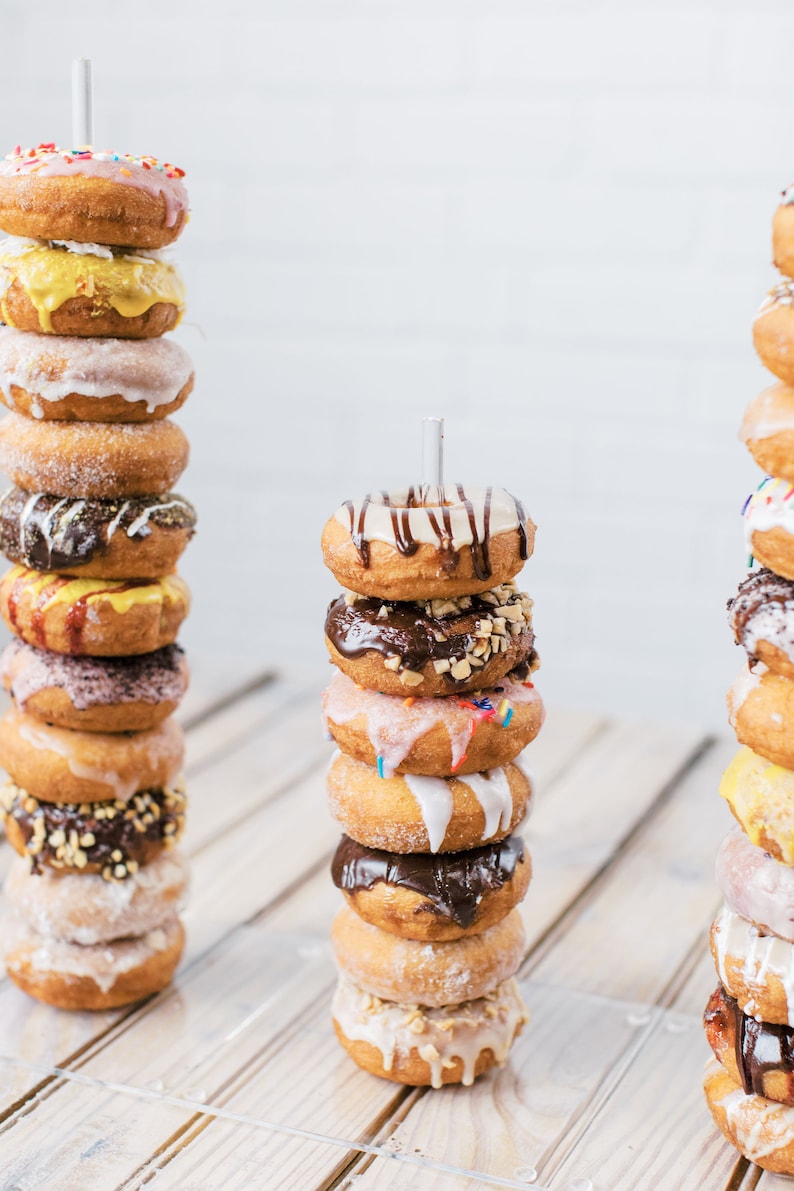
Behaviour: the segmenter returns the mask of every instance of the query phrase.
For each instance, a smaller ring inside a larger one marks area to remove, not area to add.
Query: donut
[[[756,351],[765,367],[787,385],[794,385],[794,287],[794,281],[782,278],[771,290],[759,309],[753,323],[753,340]]]
[[[4,934],[5,964],[9,977],[23,991],[41,1001],[57,1008],[76,1010],[106,1010],[133,1003],[160,991],[170,983],[184,948],[184,930],[177,917],[173,917],[155,930],[141,937],[88,946],[65,942],[41,935],[17,920]]]
[[[334,995],[332,1009],[334,1029],[341,1044],[359,1066],[372,1074],[408,1085],[439,1088],[445,1084],[471,1085],[480,1074],[505,1061],[511,1045],[529,1019],[515,980],[510,978],[480,998],[452,1006],[430,1008],[417,1005],[400,1005],[374,997],[341,976]]]
[[[794,503],[794,483],[774,477],[766,477],[746,503],[744,512],[745,522],[745,540],[748,553],[755,557],[763,566],[788,579],[794,579]]]
[[[39,800],[78,803],[116,799],[126,802],[138,791],[171,784],[182,768],[184,757],[184,742],[182,730],[173,718],[166,719],[155,728],[135,733],[103,733],[78,731],[50,725],[12,706],[0,718],[0,764],[14,782]]]
[[[335,884],[343,893],[349,905],[365,922],[405,938],[427,941],[446,941],[481,932],[498,922],[524,898],[532,872],[529,857],[519,836],[510,836],[500,842],[466,851],[439,855],[391,853],[368,848],[345,835],[338,846],[332,862],[332,876]]]
[[[327,522],[322,535],[324,562],[342,586],[365,596],[402,601],[451,597],[482,592],[497,587],[515,576],[533,549],[535,526],[517,500],[501,488],[466,487],[450,483],[443,488],[443,504],[424,505],[421,490],[415,487],[367,494],[361,501],[346,501]]]
[[[704,1015],[704,1026],[708,1041],[716,1058],[734,1081],[742,1087],[745,1093],[753,1093],[784,1104],[794,1105],[794,1031],[790,1027],[759,1021],[743,1013],[735,1000],[719,985],[708,1002]]]
[[[173,243],[180,234],[188,216],[188,197],[183,181],[184,170],[150,156],[140,157],[87,148],[64,150],[52,142],[25,149],[18,146],[0,162],[0,227],[11,235],[30,237],[53,237],[66,240],[157,249]]]
[[[716,880],[726,904],[734,913],[757,924],[766,933],[773,933],[794,944],[794,868],[777,860],[762,848],[753,844],[737,825],[726,835],[718,850],[715,865]]]
[[[771,763],[744,746],[735,756],[722,775],[719,792],[726,800],[737,821],[752,843],[784,863],[794,865],[794,771]]]
[[[722,985],[737,1002],[743,1012],[766,1022],[794,1026],[794,945],[773,934],[766,934],[760,927],[723,906],[712,923],[710,934],[711,953]]]
[[[437,1007],[479,998],[515,974],[523,958],[525,943],[524,929],[519,912],[515,910],[484,932],[447,942],[424,942],[403,938],[381,930],[364,921],[347,906],[343,906],[335,917],[331,931],[331,941],[337,964],[343,975],[363,990],[383,1000]]]
[[[751,662],[760,661],[772,672],[794,680],[794,582],[778,575],[766,568],[750,573],[740,585],[736,596],[728,602],[729,620],[737,642],[743,646]]]
[[[148,422],[168,416],[183,405],[194,385],[193,365],[186,351],[172,339],[160,338],[140,340],[47,335],[1,326],[0,331],[0,399],[12,411],[41,420],[118,422],[127,423]]]
[[[794,481],[794,388],[782,383],[778,383],[764,390],[746,409],[739,436],[748,448],[756,463],[767,473]],[[792,380],[794,383],[794,356],[791,365]]]
[[[745,1093],[740,1084],[715,1060],[710,1060],[704,1079],[704,1090],[708,1106],[716,1125],[730,1142],[749,1160],[767,1170],[788,1175],[794,1174],[794,1108],[754,1094]]]
[[[124,580],[68,578],[15,565],[0,578],[0,613],[11,631],[29,644],[60,653],[114,657],[149,653],[173,642],[190,606],[190,595],[186,583],[177,575],[168,575],[155,580],[137,579]]]
[[[142,339],[159,337],[179,325],[185,306],[184,282],[174,266],[142,250],[131,254],[129,250],[105,248],[98,244],[79,244],[10,239],[0,242],[0,317],[4,323],[21,331],[76,336]]]
[[[364,846],[386,852],[415,853],[456,852],[504,839],[525,817],[532,792],[530,781],[515,764],[507,763],[504,768],[448,779],[410,774],[380,778],[373,767],[339,752],[332,761],[327,778],[327,787],[330,810],[346,834]]]
[[[745,666],[729,690],[727,698],[729,721],[740,743],[747,745],[756,753],[774,763],[794,770],[794,683],[791,679],[768,672],[762,663],[756,663],[755,667]]]
[[[794,187],[789,187],[781,193],[783,200],[776,210],[773,220],[773,263],[785,276],[794,277],[794,208],[792,204],[794,200]]]
[[[35,569],[91,578],[154,578],[172,572],[195,530],[196,514],[192,505],[176,493],[157,496],[112,499],[63,497],[42,493],[30,493],[16,486],[0,494],[0,551],[12,561]]]
[[[187,466],[189,451],[188,440],[179,426],[167,419],[145,424],[116,424],[68,422],[36,422],[19,414],[9,413],[0,421],[0,467],[16,485],[30,493],[47,493],[62,497],[91,498],[118,498],[163,495],[169,492]]]
[[[445,699],[407,697],[406,701],[359,687],[337,670],[323,696],[323,707],[328,729],[342,751],[389,776],[395,772],[434,776],[465,775],[502,767],[511,760],[536,736],[543,722],[543,704],[532,684],[505,678],[498,686],[466,698],[453,697]]]
[[[0,789],[0,806],[5,819],[6,835],[11,845],[36,874],[51,870],[98,874],[107,882],[125,881],[143,866],[149,865],[165,850],[171,849],[180,837],[184,826],[185,794],[179,782],[168,788],[139,791],[128,800],[118,799],[77,804],[40,801],[10,781]]]
[[[176,850],[160,851],[151,862],[137,869],[123,881],[110,881],[84,870],[78,873],[48,869],[33,873],[26,859],[17,856],[10,867],[4,885],[5,900],[15,914],[42,936],[87,946],[143,935],[160,927],[180,911],[184,903],[188,885],[188,864],[182,853]]]
[[[184,651],[177,645],[166,646],[152,653],[128,657],[98,659],[84,656],[72,656],[39,649],[14,638],[0,656],[0,680],[20,710],[62,728],[105,733],[139,731],[154,728],[176,710],[187,688],[188,672]]]
[[[538,666],[532,627],[532,601],[511,582],[478,595],[399,603],[348,593],[330,604],[325,624],[326,642],[332,662],[355,682],[367,688],[402,697],[412,693],[428,696],[458,695],[493,685],[521,666],[525,677]]]

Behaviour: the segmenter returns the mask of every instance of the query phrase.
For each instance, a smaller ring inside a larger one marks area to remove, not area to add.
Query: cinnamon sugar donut
[[[123,580],[68,578],[15,565],[0,578],[0,613],[11,631],[29,644],[62,653],[111,657],[149,653],[173,642],[183,620],[189,611],[190,597],[187,586],[178,575],[168,575],[156,580],[136,579]]]
[[[11,706],[0,719],[0,763],[16,784],[24,788],[35,798],[49,801],[80,803],[113,799],[128,801],[137,791],[171,784],[181,770],[184,758],[183,731],[172,717],[155,728],[135,733],[104,733],[77,731],[50,725]]]
[[[502,767],[510,761],[538,734],[544,717],[542,701],[531,683],[515,682],[508,677],[493,689],[478,692],[470,698],[410,698],[405,700],[359,688],[341,672],[335,673],[324,695],[323,708],[329,731],[344,752],[389,776],[395,772],[435,776],[465,775]]]
[[[423,942],[399,937],[364,922],[345,905],[333,920],[331,940],[337,964],[345,976],[360,988],[383,1000],[436,1007],[454,1005],[483,996],[516,972],[523,958],[525,938],[520,914],[516,909],[482,933],[448,942]]]
[[[188,215],[188,199],[181,169],[152,157],[96,151],[90,148],[63,149],[52,142],[25,149],[17,147],[0,162],[0,227],[12,235],[31,237],[53,237],[66,240],[159,249],[174,242],[182,231]]]
[[[759,309],[753,324],[753,340],[755,348],[764,366],[788,386],[794,384],[794,304],[794,282],[784,276],[771,290]]]
[[[341,840],[332,862],[332,875],[335,885],[341,889],[350,907],[366,922],[402,937],[427,941],[447,941],[482,932],[506,916],[524,898],[531,875],[529,856],[520,837],[510,836],[500,842],[466,851],[439,855],[393,853],[368,848],[345,835]]]
[[[744,746],[735,756],[722,775],[719,792],[726,800],[736,819],[752,843],[762,848],[775,858],[787,864],[794,865],[794,771],[771,763]]]
[[[430,1086],[438,1088],[446,1084],[470,1085],[478,1076],[506,1059],[511,1045],[529,1019],[515,980],[507,980],[481,998],[451,1006],[431,1008],[384,1001],[360,989],[342,975],[335,992],[332,1009],[334,1029],[341,1044],[359,1066],[372,1074],[411,1086]]]
[[[327,786],[330,810],[346,834],[365,846],[389,852],[412,853],[446,853],[479,847],[487,841],[495,842],[506,837],[524,819],[532,792],[530,781],[516,765],[508,763],[501,769],[446,779],[412,774],[381,778],[373,767],[340,753],[333,760],[328,773]]]
[[[715,1060],[709,1060],[704,1080],[704,1091],[709,1108],[716,1125],[730,1142],[750,1161],[769,1171],[790,1175],[794,1174],[794,1108],[754,1094],[745,1093],[740,1084]]]
[[[765,567],[786,578],[794,579],[794,483],[775,477],[766,477],[745,504],[745,539],[747,550]]]
[[[168,493],[187,466],[189,455],[188,440],[179,426],[167,419],[144,424],[117,424],[69,422],[37,422],[18,414],[8,413],[0,422],[0,467],[16,485],[30,493],[49,493],[60,497],[109,498],[141,497]]]
[[[445,598],[486,591],[512,579],[533,549],[535,527],[518,501],[503,489],[467,487],[450,483],[443,488],[443,504],[423,504],[421,490],[412,488],[367,494],[361,501],[346,501],[328,521],[321,536],[325,563],[341,585],[362,595],[400,601]]]
[[[743,1013],[735,1000],[719,985],[708,1002],[704,1015],[704,1026],[708,1041],[716,1058],[726,1070],[731,1079],[742,1087],[745,1093],[763,1096],[780,1103],[794,1105],[794,1029],[761,1021]]]
[[[728,601],[729,622],[734,632],[736,641],[744,647],[751,663],[759,660],[772,672],[794,680],[794,582],[776,574],[767,567],[749,574],[739,587],[736,597]]]
[[[193,365],[186,351],[172,339],[160,338],[141,340],[48,335],[24,332],[5,326],[0,327],[0,398],[10,410],[36,419],[136,423],[156,420],[170,415],[183,405],[194,385]]]
[[[794,683],[791,679],[768,672],[762,663],[756,663],[754,668],[745,665],[728,692],[727,701],[730,723],[740,743],[745,744],[757,754],[776,764],[794,770]]]
[[[722,986],[737,1002],[743,1013],[774,1024],[794,1026],[794,944],[765,932],[754,923],[737,915],[724,905],[712,923],[710,938],[711,951]]]
[[[773,218],[773,260],[776,268],[789,277],[794,277],[794,205],[794,187],[788,187],[783,193],[783,201],[778,207]]]
[[[184,651],[177,645],[166,646],[149,654],[126,657],[97,659],[91,657],[66,655],[36,648],[14,638],[0,656],[0,680],[18,707],[44,721],[64,728],[100,732],[129,732],[154,728],[177,709],[187,687],[188,669]]]
[[[762,848],[752,843],[737,825],[724,838],[718,850],[715,865],[716,880],[728,908],[736,914],[753,922],[766,933],[773,933],[794,944],[794,866],[780,862]]]
[[[766,389],[750,403],[745,413],[739,435],[760,467],[769,474],[794,481],[794,389],[783,383],[778,383]],[[791,359],[792,378],[794,379],[794,358]]]

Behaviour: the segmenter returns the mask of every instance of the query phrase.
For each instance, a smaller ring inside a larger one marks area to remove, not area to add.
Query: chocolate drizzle
[[[749,574],[739,587],[736,596],[729,600],[727,604],[730,624],[734,631],[737,643],[744,645],[752,662],[758,659],[750,646],[756,635],[752,621],[762,613],[766,616],[764,628],[766,632],[774,631],[778,633],[786,631],[789,637],[794,636],[794,581],[781,577],[766,567]]]
[[[479,905],[485,895],[500,889],[513,878],[517,866],[524,858],[523,840],[518,836],[512,835],[497,843],[459,853],[433,854],[396,854],[368,848],[343,834],[332,862],[332,877],[337,887],[351,894],[370,889],[378,882],[402,886],[422,895],[428,903],[418,908],[416,912],[427,912],[451,919],[465,929],[476,920]]]
[[[715,1019],[730,1031],[733,1040],[735,1057],[744,1092],[765,1095],[764,1080],[767,1073],[778,1071],[790,1077],[794,1074],[794,1027],[760,1021],[742,1012],[736,1000],[720,987],[711,998],[706,1013],[706,1020]]]

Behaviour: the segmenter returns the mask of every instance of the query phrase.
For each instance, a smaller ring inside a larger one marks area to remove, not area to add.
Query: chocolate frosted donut
[[[442,696],[455,693],[465,693],[492,685],[521,666],[525,677],[538,666],[532,627],[532,601],[511,582],[481,594],[412,602],[385,601],[352,593],[338,598],[329,607],[325,627],[327,644],[332,662],[355,682],[390,695]]]
[[[188,670],[183,650],[175,644],[147,654],[128,657],[96,659],[91,657],[66,655],[36,648],[14,638],[0,656],[0,680],[19,708],[49,723],[71,729],[101,732],[140,731],[155,727],[176,710],[187,688]]]
[[[398,854],[368,848],[345,835],[341,840],[332,862],[332,878],[354,911],[368,923],[406,938],[433,941],[445,941],[481,932],[501,919],[522,899],[528,886],[531,870],[522,839],[512,835],[497,843],[463,852],[439,854]]]
[[[749,574],[740,585],[736,596],[728,601],[729,620],[737,642],[744,647],[751,661],[761,661],[772,672],[794,680],[794,581],[776,574],[767,567]]]
[[[42,571],[96,578],[155,578],[171,572],[194,532],[196,516],[193,506],[178,494],[121,499],[60,497],[43,493],[31,493],[15,486],[0,495],[0,549],[10,560]]]
[[[186,800],[181,785],[139,791],[128,801],[119,799],[76,804],[41,801],[9,780],[0,791],[0,806],[4,815],[7,838],[18,854],[29,857],[33,871],[38,872],[44,867],[100,874],[107,880],[122,881],[155,858],[163,849],[173,847],[183,831]]]
[[[742,1012],[736,1000],[719,985],[709,1000],[704,1015],[704,1027],[709,1044],[715,1056],[733,1080],[740,1083],[745,1093],[763,1096],[783,1104],[794,1105],[794,1029],[788,1026],[764,1022]]]

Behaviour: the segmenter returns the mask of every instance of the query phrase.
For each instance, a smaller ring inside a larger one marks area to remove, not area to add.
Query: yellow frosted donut
[[[720,785],[720,793],[727,801],[731,810],[750,841],[786,864],[794,865],[794,772],[770,762],[744,746],[735,756],[724,772]]]

